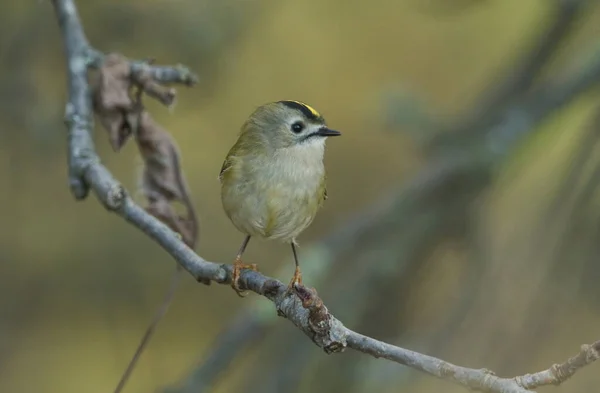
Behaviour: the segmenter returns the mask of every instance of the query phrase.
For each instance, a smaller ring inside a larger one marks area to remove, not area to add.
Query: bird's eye
[[[301,122],[296,122],[292,124],[291,129],[294,133],[300,133],[304,128],[304,124]]]

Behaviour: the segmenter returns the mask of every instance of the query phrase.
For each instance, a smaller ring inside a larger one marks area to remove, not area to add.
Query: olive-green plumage
[[[326,176],[323,160],[326,137],[340,135],[337,131],[328,129],[323,118],[313,109],[307,105],[294,101],[280,101],[267,104],[258,108],[243,125],[238,139],[229,152],[224,162],[220,173],[222,204],[227,215],[238,230],[247,235],[294,243],[297,236],[310,225],[319,209],[327,197],[326,184]]]
[[[323,161],[326,137],[341,135],[338,131],[329,129],[321,115],[311,107],[298,101],[280,101],[266,104],[256,109],[244,124],[237,140],[226,157],[219,175],[222,202],[225,212],[237,229],[246,235],[236,257],[233,267],[231,285],[238,294],[242,296],[239,283],[241,269],[256,269],[256,265],[243,265],[241,258],[251,237],[256,236],[291,243],[296,269],[288,290],[301,283],[301,274],[296,247],[296,237],[310,225],[327,197],[325,171]]]

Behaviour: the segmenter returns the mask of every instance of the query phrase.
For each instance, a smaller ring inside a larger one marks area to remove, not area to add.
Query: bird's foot
[[[291,280],[288,286],[287,291],[288,293],[292,293],[295,288],[299,285],[302,285],[302,274],[299,268],[300,267],[296,267],[294,275]]]
[[[256,264],[243,264],[240,257],[236,257],[233,265],[232,280],[231,285],[232,287],[239,297],[243,297],[247,296],[248,292],[241,290],[239,286],[239,282],[241,271],[241,269],[249,269],[254,271],[258,271]]]

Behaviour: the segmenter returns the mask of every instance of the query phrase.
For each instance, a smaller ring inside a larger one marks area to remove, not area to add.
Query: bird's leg
[[[289,292],[299,284],[301,285],[302,283],[302,274],[299,265],[298,257],[296,247],[294,243],[292,241],[291,245],[293,253],[295,264],[295,272],[293,277],[288,286],[288,292]]]
[[[250,269],[257,272],[257,264],[243,264],[242,260],[242,256],[251,238],[248,234],[244,240],[237,254],[233,265],[232,280],[231,285],[235,292],[241,297],[245,297],[248,293],[243,291],[239,288],[239,281],[241,269]]]

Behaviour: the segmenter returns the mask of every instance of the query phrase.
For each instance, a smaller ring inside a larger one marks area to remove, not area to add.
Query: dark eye
[[[296,123],[292,124],[291,129],[294,133],[300,133],[304,128],[304,124],[301,122],[294,122]]]

